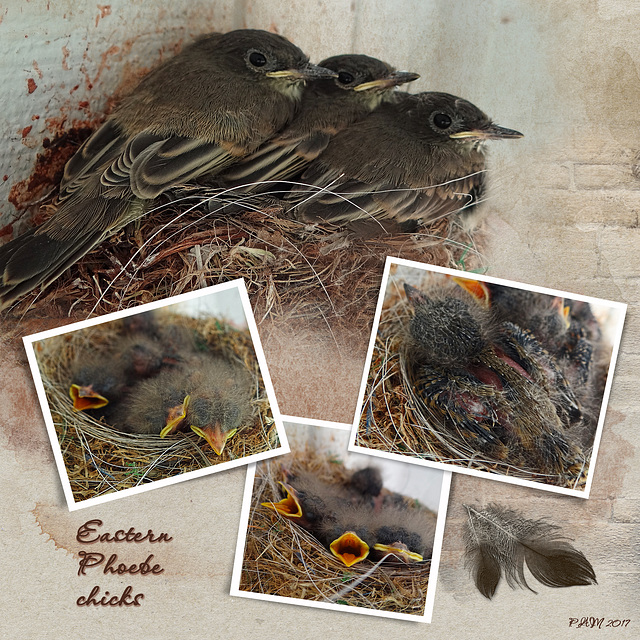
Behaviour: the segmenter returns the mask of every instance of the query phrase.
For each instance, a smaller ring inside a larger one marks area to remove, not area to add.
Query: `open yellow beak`
[[[475,280],[454,276],[453,275],[453,280],[460,286],[477,299],[483,306],[488,307],[490,306],[490,295],[489,290],[485,283]]]
[[[296,496],[293,488],[281,482],[279,482],[287,494],[285,498],[276,503],[270,502],[261,503],[261,505],[272,509],[282,516],[288,518],[293,519],[302,518],[303,516],[302,506]]]
[[[69,391],[73,404],[73,411],[83,411],[89,409],[95,409],[104,407],[109,403],[108,399],[94,391],[91,385],[83,386],[72,384]]]
[[[369,547],[358,535],[350,531],[344,533],[330,544],[330,550],[332,554],[338,558],[348,567],[349,567],[365,559],[369,553]]]
[[[160,433],[160,437],[163,438],[175,432],[179,427],[185,418],[190,399],[190,395],[187,395],[182,404],[171,408],[168,412],[166,424]]]

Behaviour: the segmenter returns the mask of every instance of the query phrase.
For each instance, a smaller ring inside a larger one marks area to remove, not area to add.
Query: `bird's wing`
[[[303,174],[301,182],[308,183],[309,187],[297,186],[290,199],[296,203],[291,206],[295,217],[311,222],[325,221],[330,222],[349,222],[368,218],[374,220],[391,220],[401,223],[413,220],[427,222],[470,207],[476,202],[478,183],[469,177],[445,184],[428,187],[413,187],[409,185],[398,185],[385,181],[369,183],[352,179],[345,179],[337,171],[322,167],[319,163],[315,163]]]
[[[131,137],[126,136],[115,120],[109,120],[90,137],[67,163],[61,185],[61,199],[65,200],[90,183],[99,172],[101,185],[111,189],[130,188],[134,195],[142,199],[153,199],[172,186],[186,182],[204,173],[217,173],[238,159],[231,149],[205,140],[173,135],[162,135],[146,130]],[[106,191],[102,194],[108,197],[115,194]]]
[[[221,176],[226,186],[246,186],[246,190],[254,192],[259,191],[268,191],[277,182],[289,179],[303,171],[308,165],[324,151],[331,138],[329,132],[317,131],[309,135],[298,137],[294,139],[288,138],[278,139],[265,145],[226,172]],[[268,182],[265,186],[258,184]]]
[[[230,149],[205,140],[176,136],[162,138],[150,132],[142,132],[131,140],[123,153],[103,174],[101,180],[104,185],[118,185],[129,178],[131,191],[141,199],[153,199],[172,186],[185,183],[205,173],[216,174],[238,159]]]
[[[62,201],[75,193],[85,184],[97,167],[109,162],[119,156],[126,143],[126,138],[117,124],[112,120],[108,120],[85,141],[71,159],[66,164],[60,186],[60,197]]]

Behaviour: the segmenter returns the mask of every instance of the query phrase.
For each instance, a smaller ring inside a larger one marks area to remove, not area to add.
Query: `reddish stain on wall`
[[[37,88],[37,84],[35,82],[32,78],[27,79],[28,92],[29,94],[33,93],[36,89]]]
[[[62,48],[63,57],[62,60],[62,68],[65,70],[69,70],[68,62],[68,58],[70,54],[68,47],[64,46]]]

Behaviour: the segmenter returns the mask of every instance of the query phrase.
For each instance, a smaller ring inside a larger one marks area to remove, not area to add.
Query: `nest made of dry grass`
[[[76,502],[129,488],[277,448],[280,444],[275,424],[249,331],[236,329],[218,318],[199,320],[180,316],[178,322],[197,332],[212,352],[243,363],[256,382],[251,423],[241,428],[236,435],[228,440],[222,455],[218,455],[192,432],[180,432],[171,436],[129,434],[115,430],[103,421],[96,421],[87,412],[73,412],[68,390],[69,368],[78,349],[85,348],[88,343],[97,350],[122,330],[121,322],[116,321],[75,331],[34,343],[34,348],[60,448],[73,495]],[[166,314],[167,321],[171,321],[171,314]]]
[[[306,224],[278,216],[278,207],[259,206],[209,212],[207,203],[215,192],[206,186],[188,185],[174,191],[140,219],[101,244],[43,291],[31,293],[11,308],[14,315],[21,315],[29,310],[79,317],[110,312],[241,277],[245,279],[258,323],[267,316],[274,322],[287,323],[293,318],[317,319],[329,323],[336,330],[370,325],[387,255],[458,268],[476,268],[483,263],[484,235],[480,230],[467,231],[460,216],[454,215],[436,221],[412,233],[396,233],[365,239],[338,227]],[[42,207],[47,216],[55,214],[55,202]]]
[[[569,474],[550,475],[515,466],[503,460],[493,459],[476,449],[443,425],[439,425],[429,418],[431,412],[415,389],[405,349],[409,325],[413,316],[411,305],[401,291],[402,287],[390,286],[387,290],[371,359],[363,405],[356,437],[356,445],[423,460],[430,461],[577,490],[584,490],[589,469],[590,454],[587,452],[583,468],[577,475]],[[431,275],[426,273],[423,280],[428,281]],[[419,288],[421,284],[412,282]]]
[[[240,589],[244,591],[386,611],[422,616],[424,612],[431,562],[427,561],[415,564],[383,564],[375,568],[371,574],[365,577],[375,564],[367,559],[348,568],[337,559],[311,534],[296,524],[260,504],[264,502],[276,502],[281,498],[277,482],[282,479],[283,467],[294,473],[301,470],[312,471],[320,480],[330,483],[344,483],[351,475],[338,457],[319,454],[307,448],[271,461],[257,463],[240,584]]]

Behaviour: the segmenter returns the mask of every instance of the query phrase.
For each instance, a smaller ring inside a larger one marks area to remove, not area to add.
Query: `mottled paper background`
[[[350,51],[368,53],[423,74],[412,90],[435,89],[465,96],[490,114],[499,124],[525,132],[524,140],[492,144],[492,197],[485,208],[491,241],[487,256],[489,274],[630,304],[590,499],[560,497],[470,477],[454,477],[432,625],[425,625],[228,597],[245,473],[243,469],[187,482],[70,514],[66,508],[22,346],[16,336],[60,325],[61,320],[43,319],[1,328],[3,364],[0,368],[1,582],[0,638],[121,637],[168,638],[366,638],[385,637],[454,639],[605,637],[638,637],[640,458],[638,447],[640,332],[640,227],[640,2],[636,0],[547,1],[521,0],[359,0],[177,1],[170,3],[118,0],[106,5],[74,1],[10,0],[0,7],[0,85],[2,89],[0,176],[0,211],[3,226],[16,216],[14,205],[33,189],[28,180],[44,139],[77,122],[91,123],[106,107],[107,97],[198,33],[242,27],[274,28],[300,45],[314,59]],[[540,587],[538,595],[501,586],[491,603],[475,591],[463,566],[460,528],[463,502],[482,502],[497,500],[558,521],[593,564],[599,585],[561,590]],[[366,339],[334,354],[324,336],[279,334],[260,329],[282,413],[351,422],[366,351]],[[174,536],[167,545],[95,545],[90,550],[118,554],[120,562],[140,562],[151,552],[166,571],[160,576],[120,578],[95,572],[78,578],[77,526],[94,517],[104,521],[103,531],[133,527]],[[142,608],[80,608],[74,602],[96,584],[116,595],[128,584],[145,595]],[[632,620],[627,629],[569,629],[569,618],[587,616]]]

